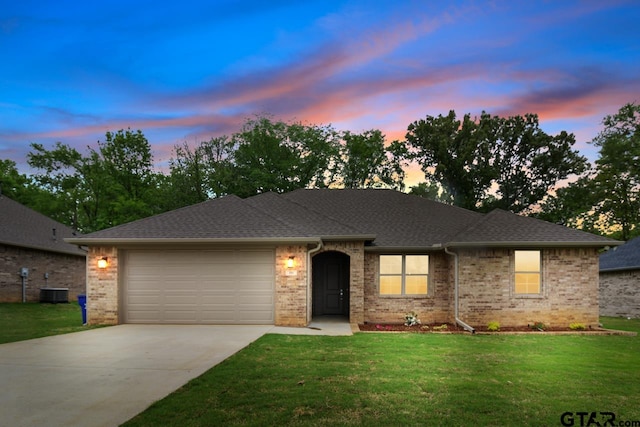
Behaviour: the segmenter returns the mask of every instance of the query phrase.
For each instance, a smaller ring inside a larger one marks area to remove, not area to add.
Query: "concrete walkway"
[[[308,328],[288,328],[268,326],[150,325],[123,325],[0,345],[0,426],[77,426],[88,427],[117,426],[141,412],[154,402],[164,397],[267,333],[334,335],[351,335],[351,328],[347,322],[315,322]]]

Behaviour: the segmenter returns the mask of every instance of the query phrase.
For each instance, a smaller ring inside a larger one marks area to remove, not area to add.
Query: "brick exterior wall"
[[[506,249],[460,250],[459,291],[459,318],[472,326],[484,326],[491,321],[498,321],[503,326],[525,326],[539,321],[550,327],[568,327],[570,323],[579,322],[589,326],[597,326],[599,321],[598,292],[598,257],[596,249],[546,249],[542,251],[543,277],[543,289],[541,295],[534,297],[513,295],[513,251]]]
[[[631,271],[608,272],[600,273],[600,286],[599,290],[600,300],[600,315],[607,316],[640,318],[640,270],[629,270]]]
[[[275,254],[276,263],[275,274],[275,325],[280,326],[307,326],[310,319],[310,300],[307,276],[307,251],[306,246],[294,245],[290,246],[282,246],[276,247]],[[286,264],[290,256],[294,256],[294,268],[288,268]]]
[[[423,323],[442,323],[454,321],[453,292],[453,258],[443,253],[430,254],[429,260],[430,266],[429,289],[427,297],[379,296],[379,254],[365,253],[365,306],[364,321],[368,323],[403,323],[405,315],[409,312],[414,311]]]
[[[119,323],[119,302],[118,251],[116,247],[90,247],[86,262],[87,274],[87,323],[90,325],[115,325]],[[97,263],[98,259],[107,256],[109,265],[104,269],[98,268]]]
[[[574,321],[593,326],[598,325],[598,257],[595,249],[543,249],[543,292],[538,298],[513,295],[512,250],[504,249],[460,250],[460,294],[459,317],[472,326],[485,326],[490,321],[498,321],[503,326],[521,326],[540,321],[551,327],[565,327]],[[379,254],[364,252],[364,242],[326,242],[318,253],[329,251],[342,252],[350,257],[350,323],[371,322],[402,323],[407,312],[416,311],[423,323],[454,322],[454,258],[442,252],[430,254],[429,296],[417,298],[379,296],[378,288]],[[312,308],[312,285],[308,275],[307,245],[284,245],[275,248],[275,324],[281,326],[307,326],[311,320]],[[86,260],[87,282],[87,312],[89,324],[117,324],[119,320],[119,303],[118,250],[113,247],[91,247]],[[103,256],[109,257],[109,266],[105,269],[98,269],[97,260]],[[290,269],[285,265],[290,256],[295,256],[295,266]]]
[[[328,251],[335,251],[343,253],[350,257],[350,293],[349,297],[350,305],[350,312],[349,319],[351,323],[360,323],[364,322],[365,314],[365,293],[364,289],[365,261],[364,242],[325,242],[322,249],[313,255]]]
[[[86,272],[85,267],[86,262],[84,257],[17,247],[9,245],[0,245],[0,302],[22,302],[22,279],[19,272],[22,267],[29,268],[29,274],[26,280],[26,302],[38,302],[40,298],[40,289],[45,287],[52,288],[69,288],[69,301],[77,301],[77,295],[85,293]],[[45,273],[49,275],[45,280]]]

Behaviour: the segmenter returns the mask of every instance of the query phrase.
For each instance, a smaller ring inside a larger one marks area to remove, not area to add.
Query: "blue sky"
[[[114,1],[98,2],[28,0],[3,4],[0,15],[0,159],[12,159],[26,172],[26,156],[33,141],[51,147],[57,140],[82,150],[104,138],[105,131],[140,128],[151,142],[157,164],[167,164],[173,146],[236,132],[247,118],[266,113],[283,120],[332,125],[337,129],[358,132],[374,128],[383,130],[389,140],[402,139],[409,124],[428,115],[446,114],[450,109],[478,116],[482,110],[499,115],[538,113],[543,130],[553,134],[563,130],[576,134],[578,149],[593,161],[597,150],[587,143],[600,132],[603,116],[615,113],[624,103],[640,101],[640,1],[578,1],[268,1]],[[414,170],[409,177],[410,184],[421,178]]]

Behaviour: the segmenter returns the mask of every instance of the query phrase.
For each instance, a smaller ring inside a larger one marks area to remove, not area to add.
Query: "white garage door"
[[[245,324],[274,324],[274,250],[192,250],[146,251],[127,251],[125,260],[124,295],[124,323]]]

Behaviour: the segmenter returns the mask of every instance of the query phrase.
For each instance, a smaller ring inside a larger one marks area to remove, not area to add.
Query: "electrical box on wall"
[[[20,276],[25,278],[28,277],[29,271],[29,269],[25,267],[22,267],[20,271]]]

